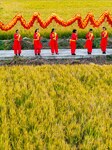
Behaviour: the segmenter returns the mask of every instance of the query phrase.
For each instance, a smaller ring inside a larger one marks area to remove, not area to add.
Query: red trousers
[[[102,37],[100,44],[100,45],[102,52],[106,52],[107,43],[107,39],[103,38]]]
[[[76,42],[72,41],[70,42],[71,54],[75,54],[76,50]]]
[[[14,40],[14,42],[13,47],[15,56],[17,54],[21,54],[21,46],[20,41],[16,40]]]
[[[85,48],[87,48],[87,51],[90,53],[92,53],[92,46],[93,44],[91,40],[86,40]]]
[[[57,41],[53,40],[50,40],[49,46],[51,47],[51,52],[52,54],[56,53],[57,55],[58,51],[58,45]]]
[[[34,53],[36,54],[40,54],[41,53],[41,49],[34,49]]]
[[[38,40],[34,40],[34,53],[36,54],[40,54],[41,53],[42,45],[40,41]]]

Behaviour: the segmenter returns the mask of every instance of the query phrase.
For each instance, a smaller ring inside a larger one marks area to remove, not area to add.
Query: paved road
[[[59,49],[59,55],[52,55],[50,49],[43,49],[41,53],[41,57],[45,59],[60,59],[64,58],[62,59],[71,58],[86,58],[98,56],[105,55],[112,55],[112,49],[107,49],[107,53],[106,54],[102,54],[101,50],[99,49],[93,49],[93,51],[91,55],[89,55],[87,54],[87,50],[85,49],[78,49],[77,48],[75,57],[74,55],[71,55],[70,50],[71,49]],[[9,59],[13,58],[14,56],[13,50],[0,50],[0,60]],[[30,58],[35,57],[34,52],[33,50],[22,50],[22,52],[21,56],[23,57]]]

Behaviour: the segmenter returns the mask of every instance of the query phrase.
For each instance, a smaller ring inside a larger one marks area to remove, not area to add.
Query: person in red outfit
[[[94,38],[93,31],[91,28],[88,33],[86,35],[86,39],[85,48],[87,48],[88,54],[91,54],[92,52],[92,47]]]
[[[14,44],[13,45],[14,53],[17,57],[18,54],[20,57],[21,51],[21,43],[20,43],[22,39],[21,35],[20,35],[18,30],[16,30],[16,33],[14,35]]]
[[[58,37],[57,33],[56,33],[54,28],[53,28],[50,34],[50,40],[49,45],[51,48],[51,52],[53,56],[54,53],[58,54]]]
[[[39,29],[36,29],[34,35],[34,52],[36,56],[37,54],[40,55],[42,47],[42,45],[40,41],[41,37],[40,36]]]
[[[106,49],[107,45],[108,35],[106,27],[103,27],[102,29],[103,31],[101,33],[101,39],[100,46],[103,54],[106,54]]]
[[[70,39],[70,43],[71,53],[73,55],[77,55],[75,54],[76,50],[76,42],[78,38],[77,34],[77,30],[75,29],[74,29]]]

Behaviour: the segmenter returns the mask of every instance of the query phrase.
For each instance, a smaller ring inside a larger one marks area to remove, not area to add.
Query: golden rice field
[[[104,11],[109,11],[111,15],[112,13],[112,0],[18,0],[1,0],[0,3],[0,21],[1,21],[6,24],[9,23],[16,14],[22,14],[24,18],[25,18],[27,22],[29,21],[34,12],[39,12],[44,21],[46,21],[49,16],[53,13],[55,13],[66,21],[71,18],[77,14],[81,14],[82,17],[85,18],[88,12],[92,12],[95,16],[95,17],[97,20]],[[89,26],[84,30],[78,28],[77,23],[75,23],[69,27],[67,27],[65,28],[58,25],[54,22],[46,29],[44,29],[40,28],[40,31],[43,37],[48,37],[52,27],[55,27],[59,35],[59,37],[68,36],[70,35],[73,28],[79,29],[78,30],[80,38],[81,37],[85,37],[85,32],[87,32],[90,27],[93,27],[91,25],[87,25]],[[28,31],[23,29],[19,23],[11,31],[5,32],[0,31],[0,39],[12,38],[10,37],[12,37],[15,30],[16,29],[18,28],[21,32],[22,35],[25,36],[32,37],[35,29],[36,28],[40,26],[36,23],[35,23],[34,27],[29,30]],[[112,31],[111,27],[106,23],[104,23],[100,28],[96,29],[94,29],[95,35],[95,36],[99,36],[102,26],[106,25],[111,36]]]
[[[92,65],[77,65],[73,66],[67,65],[60,65],[28,66],[17,66],[9,67],[5,66],[0,68],[0,150],[111,150],[112,148],[112,65],[105,66],[107,65],[100,66],[91,64]]]

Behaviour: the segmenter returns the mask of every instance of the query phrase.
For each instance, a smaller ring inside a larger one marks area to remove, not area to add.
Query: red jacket
[[[50,39],[49,46],[52,47],[57,47],[58,46],[58,42],[56,41],[58,41],[58,37],[57,33],[53,32],[51,33],[50,34]]]
[[[40,40],[40,33],[34,33],[34,40]]]
[[[93,33],[89,32],[86,34],[86,39],[92,41],[94,40],[94,37]]]
[[[103,39],[107,39],[108,38],[108,34],[107,31],[102,31],[101,34],[101,38]]]
[[[78,37],[76,33],[72,33],[70,40],[70,43],[75,42],[78,40]]]
[[[58,36],[57,33],[53,32],[50,34],[50,39],[54,41],[57,41],[58,40]]]
[[[40,33],[34,33],[34,49],[41,49],[42,47],[42,45],[40,41],[41,37],[40,38]]]
[[[14,40],[21,41],[22,39],[21,35],[16,33],[14,35]]]

